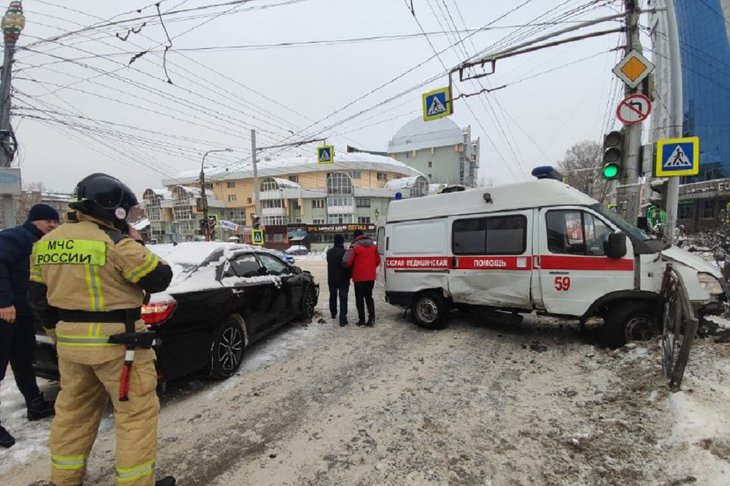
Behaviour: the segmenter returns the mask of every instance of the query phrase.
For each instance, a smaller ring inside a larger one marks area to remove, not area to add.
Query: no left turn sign
[[[651,111],[651,102],[648,97],[640,93],[636,93],[628,96],[619,104],[616,113],[618,119],[625,125],[634,125],[642,122],[648,117]]]

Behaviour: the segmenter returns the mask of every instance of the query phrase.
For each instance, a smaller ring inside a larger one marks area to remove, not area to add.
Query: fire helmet
[[[130,188],[113,176],[101,173],[94,173],[81,180],[77,185],[75,191],[76,200],[69,206],[84,213],[116,224],[125,221],[131,208],[138,205],[138,200]]]

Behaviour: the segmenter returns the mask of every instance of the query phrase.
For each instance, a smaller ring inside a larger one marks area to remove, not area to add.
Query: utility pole
[[[257,170],[257,156],[256,137],[256,133],[255,129],[251,129],[252,165],[253,176],[254,194],[254,203],[256,215],[259,219],[257,220],[261,221],[259,189]]]
[[[201,194],[202,207],[206,241],[211,241],[211,231],[209,217],[208,204],[206,192],[206,187],[204,169],[204,162],[209,153],[224,152],[232,152],[232,148],[227,148],[223,149],[215,149],[207,151],[202,157],[200,174]]]
[[[682,138],[683,109],[681,64],[679,38],[674,0],[665,0],[665,10],[667,29],[667,35],[669,43],[670,81],[670,118],[668,137],[673,138]],[[679,177],[670,177],[667,186],[666,220],[665,225],[665,238],[672,244],[675,239],[675,233],[678,211],[679,189]]]
[[[616,198],[620,209],[619,211],[631,224],[637,224],[641,204],[640,161],[641,154],[642,124],[638,123],[631,125],[626,125],[623,130],[622,145],[621,149],[623,170],[621,171],[616,189]],[[638,4],[638,0],[624,0],[626,32],[625,59],[629,57],[633,52],[643,56],[643,49],[640,41],[639,20],[641,11]],[[626,98],[633,94],[642,92],[642,83],[632,87],[626,82],[624,93]]]
[[[639,176],[639,164],[641,149],[642,123],[626,126],[623,139],[624,146],[622,151],[625,157],[624,168],[621,178],[621,184],[634,184],[638,182]],[[625,0],[626,26],[627,27],[625,52],[627,56],[633,50],[643,55],[640,39],[639,22],[640,10],[636,0]],[[625,85],[625,97],[641,91],[641,84],[635,88]]]
[[[15,154],[17,145],[10,123],[12,66],[16,43],[25,25],[25,19],[23,15],[22,2],[18,1],[11,1],[1,23],[4,37],[4,57],[2,71],[2,75],[0,79],[0,167],[6,176],[13,181],[5,190],[2,196],[3,202],[3,221],[5,227],[13,227],[16,223],[15,204],[14,197],[21,193],[20,180],[20,169],[9,169]]]

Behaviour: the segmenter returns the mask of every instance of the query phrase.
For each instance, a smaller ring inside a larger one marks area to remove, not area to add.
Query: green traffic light
[[[614,179],[618,176],[619,172],[619,167],[617,164],[609,163],[603,166],[603,174],[604,178],[609,179]]]

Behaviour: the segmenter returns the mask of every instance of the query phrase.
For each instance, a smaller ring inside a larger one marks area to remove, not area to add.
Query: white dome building
[[[475,187],[479,163],[479,139],[472,141],[470,126],[462,129],[448,117],[426,122],[420,117],[409,122],[400,129],[388,143],[388,155],[424,174],[429,183],[460,184],[469,187]]]

